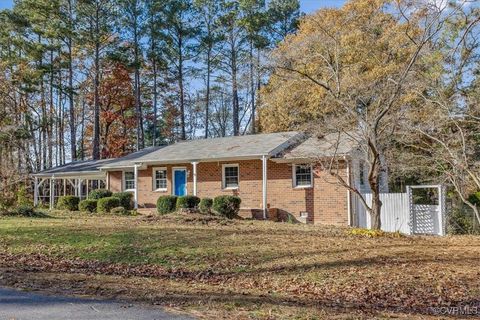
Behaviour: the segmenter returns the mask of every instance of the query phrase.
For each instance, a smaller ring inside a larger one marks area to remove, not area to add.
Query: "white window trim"
[[[293,164],[292,167],[292,176],[293,188],[296,189],[303,189],[312,188],[313,186],[313,169],[311,164],[304,164],[298,163],[300,164]],[[304,165],[309,165],[310,167],[310,177],[311,183],[308,185],[302,185],[298,186],[297,184],[296,177],[296,167],[299,166],[306,166]]]
[[[137,186],[137,181],[135,181],[135,171],[133,170],[123,170],[122,173],[122,188],[123,192],[134,192]],[[133,172],[134,176],[134,180],[135,188],[131,189],[127,189],[125,188],[126,184],[125,175],[126,172]]]
[[[239,187],[240,181],[240,177],[239,164],[237,163],[233,164],[222,164],[222,189],[225,190],[237,190]],[[227,167],[237,167],[237,171],[238,175],[237,180],[238,178],[238,185],[235,187],[226,187],[225,174],[225,168],[229,168]]]
[[[152,170],[152,190],[155,192],[166,192],[168,189],[168,172],[167,167],[153,167]],[[165,177],[167,186],[166,188],[156,188],[156,171],[161,171],[159,170],[165,171],[167,176]]]
[[[174,195],[175,195],[175,171],[185,171],[185,188],[186,190],[185,195],[188,195],[188,172],[186,167],[172,167],[172,187],[171,194]]]

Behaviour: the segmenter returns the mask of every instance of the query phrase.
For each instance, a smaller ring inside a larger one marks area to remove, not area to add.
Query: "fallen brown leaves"
[[[55,223],[56,228],[65,228],[81,237],[83,229],[95,228],[95,232],[104,237],[126,232],[143,237],[128,238],[131,246],[150,250],[127,251],[136,262],[141,254],[146,262],[142,263],[115,262],[107,257],[102,260],[82,258],[71,252],[68,257],[59,258],[60,249],[45,242],[36,245],[40,253],[23,253],[8,246],[26,238],[15,237],[8,233],[4,237],[0,226],[0,267],[4,269],[2,283],[24,287],[55,287],[55,283],[72,283],[72,291],[104,296],[116,296],[189,309],[207,317],[276,319],[281,318],[331,318],[335,313],[357,317],[385,316],[428,317],[432,312],[432,307],[465,305],[480,306],[480,237],[435,237],[368,238],[345,235],[345,229],[340,228],[293,225],[266,222],[236,221],[223,225],[215,221],[202,222],[197,219],[189,219],[187,225],[178,223],[186,217],[152,218],[139,217],[131,218],[118,217],[114,225],[107,219],[93,217],[88,219],[70,219]],[[42,227],[33,223],[15,230],[31,228],[41,233]],[[47,283],[42,282],[47,276],[57,280]],[[120,241],[118,250],[126,250]],[[176,250],[165,254],[173,246]],[[160,264],[156,260],[169,262]]]

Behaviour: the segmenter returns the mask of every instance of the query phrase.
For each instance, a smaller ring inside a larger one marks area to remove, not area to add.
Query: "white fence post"
[[[438,212],[439,218],[438,216],[439,222],[439,235],[444,236],[446,235],[446,224],[445,220],[446,216],[446,193],[445,186],[442,185],[438,187],[438,191],[439,199],[438,198],[439,204],[438,202],[439,208]]]
[[[414,218],[413,209],[413,195],[412,190],[410,186],[407,186],[406,188],[406,192],[408,200],[408,205],[409,215],[408,220],[409,230],[408,234],[413,234],[414,222],[415,216]]]

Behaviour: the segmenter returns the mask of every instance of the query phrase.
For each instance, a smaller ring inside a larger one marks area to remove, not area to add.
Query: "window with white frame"
[[[153,187],[155,191],[166,191],[167,189],[167,169],[165,168],[154,168],[153,176],[154,180],[153,183]]]
[[[134,190],[135,188],[135,176],[134,171],[124,171],[124,191]]]
[[[294,187],[311,187],[312,185],[312,169],[311,165],[307,164],[296,164],[293,168],[293,182]]]
[[[359,181],[361,186],[364,186],[365,184],[365,166],[363,161],[360,161],[359,164]]]
[[[223,164],[222,175],[223,177],[222,182],[223,188],[228,189],[233,189],[238,188],[239,182],[239,168],[238,164],[225,164],[224,166]]]

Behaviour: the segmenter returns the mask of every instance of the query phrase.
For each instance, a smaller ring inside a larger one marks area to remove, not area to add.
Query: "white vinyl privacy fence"
[[[382,202],[381,217],[381,230],[389,232],[400,232],[406,234],[418,234],[445,235],[445,189],[441,186],[409,186],[406,193],[383,193],[379,195]],[[438,198],[435,204],[417,204],[413,196],[413,189],[438,189]],[[371,228],[371,220],[370,215],[364,207],[358,198],[354,198],[354,204],[356,220],[356,226],[363,228]],[[371,206],[372,200],[372,193],[363,194],[368,205]]]

